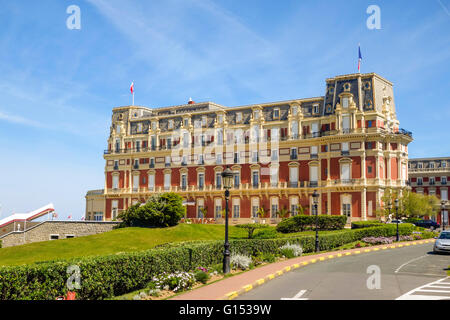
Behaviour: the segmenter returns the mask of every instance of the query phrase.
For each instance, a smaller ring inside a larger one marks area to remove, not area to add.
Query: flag
[[[133,81],[130,86],[130,90],[131,94],[134,94],[134,81]]]
[[[358,45],[358,72],[360,72],[360,69],[362,57],[360,47],[360,45]]]
[[[70,215],[69,214],[68,219],[72,219],[72,215]]]
[[[81,217],[81,220],[84,221],[85,217],[83,217],[85,216]]]
[[[53,214],[53,218],[57,218],[58,216],[58,215],[55,211]]]

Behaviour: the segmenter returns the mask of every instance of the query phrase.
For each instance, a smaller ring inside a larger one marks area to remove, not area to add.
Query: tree
[[[289,217],[290,211],[285,207],[282,208],[276,212],[277,216],[278,216],[284,220],[285,219]]]
[[[247,230],[248,234],[248,239],[252,239],[253,237],[254,231],[257,229],[267,228],[269,226],[264,224],[250,223],[252,224],[244,224],[236,225],[236,227],[242,228]]]
[[[133,205],[119,215],[118,219],[122,220],[121,226],[126,227],[164,227],[175,226],[186,213],[186,209],[181,202],[183,201],[182,197],[175,193],[164,193],[160,195],[153,196],[145,203]]]
[[[410,218],[420,218],[426,216],[435,216],[439,211],[439,199],[433,195],[427,195],[415,193],[404,189],[401,195],[398,190],[387,189],[382,197],[383,207],[376,213],[380,216],[388,217],[389,213],[388,204],[390,200],[391,206],[390,214],[394,217],[396,216],[395,199],[399,199],[399,207],[398,212],[399,218],[403,217]]]

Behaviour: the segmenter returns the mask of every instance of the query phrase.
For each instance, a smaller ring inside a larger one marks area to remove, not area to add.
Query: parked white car
[[[433,252],[438,253],[443,252],[450,253],[450,230],[444,230],[446,231],[442,231],[439,236],[436,240],[434,245]]]

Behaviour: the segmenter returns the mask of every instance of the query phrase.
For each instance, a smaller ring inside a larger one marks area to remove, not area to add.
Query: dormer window
[[[313,112],[314,114],[318,114],[319,112],[319,105],[318,104],[314,104],[313,107]]]
[[[446,163],[447,165],[446,161],[441,161],[441,166],[442,168],[446,168]]]
[[[273,112],[273,118],[274,120],[278,120],[280,117],[280,110],[279,108],[275,108]]]
[[[237,112],[236,115],[236,123],[241,123],[242,121],[242,112]]]
[[[137,126],[137,132],[139,132],[137,133],[142,132],[142,123],[138,123]]]
[[[349,99],[348,97],[344,97],[343,99],[342,97],[342,107],[344,108],[348,108],[349,106]]]
[[[418,168],[421,169],[423,168],[423,163],[419,162],[418,164]]]
[[[298,110],[297,106],[293,106],[292,109],[292,114],[293,116],[297,116],[298,112]]]
[[[156,130],[157,128],[157,122],[156,121],[152,121],[152,130]]]
[[[189,125],[189,119],[185,118],[184,121],[184,127],[188,127]]]
[[[168,123],[168,129],[171,130],[173,129],[174,125],[174,120],[169,120]]]
[[[257,120],[259,119],[259,110],[255,110],[254,113],[254,119]]]
[[[435,167],[435,166],[434,162],[430,162],[429,167],[429,168],[434,169]]]
[[[203,116],[202,117],[202,121],[201,119],[202,123],[202,125],[204,128],[207,124],[207,116],[205,115]]]

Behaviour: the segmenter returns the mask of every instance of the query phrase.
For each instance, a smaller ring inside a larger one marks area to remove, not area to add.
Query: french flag
[[[360,74],[360,69],[362,57],[360,47],[360,43],[358,46],[358,71]]]

